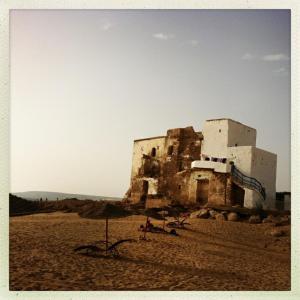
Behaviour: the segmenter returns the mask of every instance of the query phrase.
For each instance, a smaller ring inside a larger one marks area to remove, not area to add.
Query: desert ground
[[[209,219],[191,219],[187,230],[177,230],[179,236],[157,233],[147,233],[147,240],[139,240],[139,225],[145,222],[145,216],[130,216],[125,218],[109,220],[109,239],[114,242],[119,239],[134,238],[137,242],[125,243],[120,247],[121,256],[118,258],[108,257],[104,255],[88,256],[74,252],[74,247],[104,239],[105,233],[105,220],[96,220],[80,218],[76,213],[55,212],[14,217],[10,217],[10,290],[178,290],[290,290],[290,226],[281,227],[285,232],[285,236],[275,237],[269,233],[275,226],[269,223],[261,224],[250,224],[243,222],[218,221]],[[162,225],[162,221],[153,220],[154,225]]]

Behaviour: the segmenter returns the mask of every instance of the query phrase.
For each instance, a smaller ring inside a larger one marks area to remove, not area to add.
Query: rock
[[[276,228],[274,228],[274,229],[270,231],[270,234],[275,237],[279,237],[284,235],[285,234],[283,230]]]
[[[261,219],[259,215],[251,215],[249,219],[249,223],[252,224],[256,224],[261,223]]]
[[[238,214],[234,212],[230,212],[227,216],[227,220],[230,221],[234,221],[232,222],[238,221]]]
[[[215,218],[215,216],[219,213],[217,211],[213,210],[209,210],[209,213],[211,218]]]
[[[290,218],[286,217],[288,216],[284,216],[282,217],[277,220],[276,219],[275,226],[283,226],[290,225],[291,221],[290,223]]]
[[[226,219],[225,215],[221,213],[217,213],[215,216],[215,219],[218,221],[226,221]]]
[[[208,209],[202,209],[199,211],[198,218],[202,218],[205,219],[209,217],[209,213]]]
[[[261,221],[263,222],[261,223],[274,223],[275,221],[275,219],[273,215],[269,215]]]

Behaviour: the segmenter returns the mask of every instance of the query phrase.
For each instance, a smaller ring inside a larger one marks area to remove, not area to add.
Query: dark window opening
[[[236,146],[238,146],[237,142],[235,145]]]
[[[178,185],[178,189],[180,190],[181,189],[181,185]]]
[[[219,129],[219,134],[221,131],[221,129]]]
[[[178,166],[179,171],[182,171],[183,169],[183,161],[179,161],[179,168]]]
[[[172,155],[173,153],[173,145],[172,145],[168,147],[168,155]]]
[[[151,155],[153,157],[157,156],[156,155],[156,148],[152,148]]]

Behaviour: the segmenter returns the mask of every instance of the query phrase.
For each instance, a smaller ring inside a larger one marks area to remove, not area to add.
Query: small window
[[[173,145],[172,145],[168,147],[168,155],[172,155],[173,153]]]
[[[178,189],[181,190],[181,185],[178,185]]]
[[[219,133],[221,133],[221,129],[219,129]]]
[[[154,157],[156,156],[156,148],[153,147],[151,152],[151,156]]]
[[[235,145],[236,146],[238,146],[237,142]]]

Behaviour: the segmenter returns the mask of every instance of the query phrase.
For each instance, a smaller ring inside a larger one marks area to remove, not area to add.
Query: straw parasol
[[[130,215],[130,212],[117,205],[109,203],[101,203],[101,205],[97,205],[96,207],[90,208],[86,211],[81,213],[82,218],[83,217],[97,219],[104,219],[106,220],[105,225],[106,223],[105,230],[105,238],[106,252],[107,254],[108,246],[108,220],[114,218],[121,218]]]

